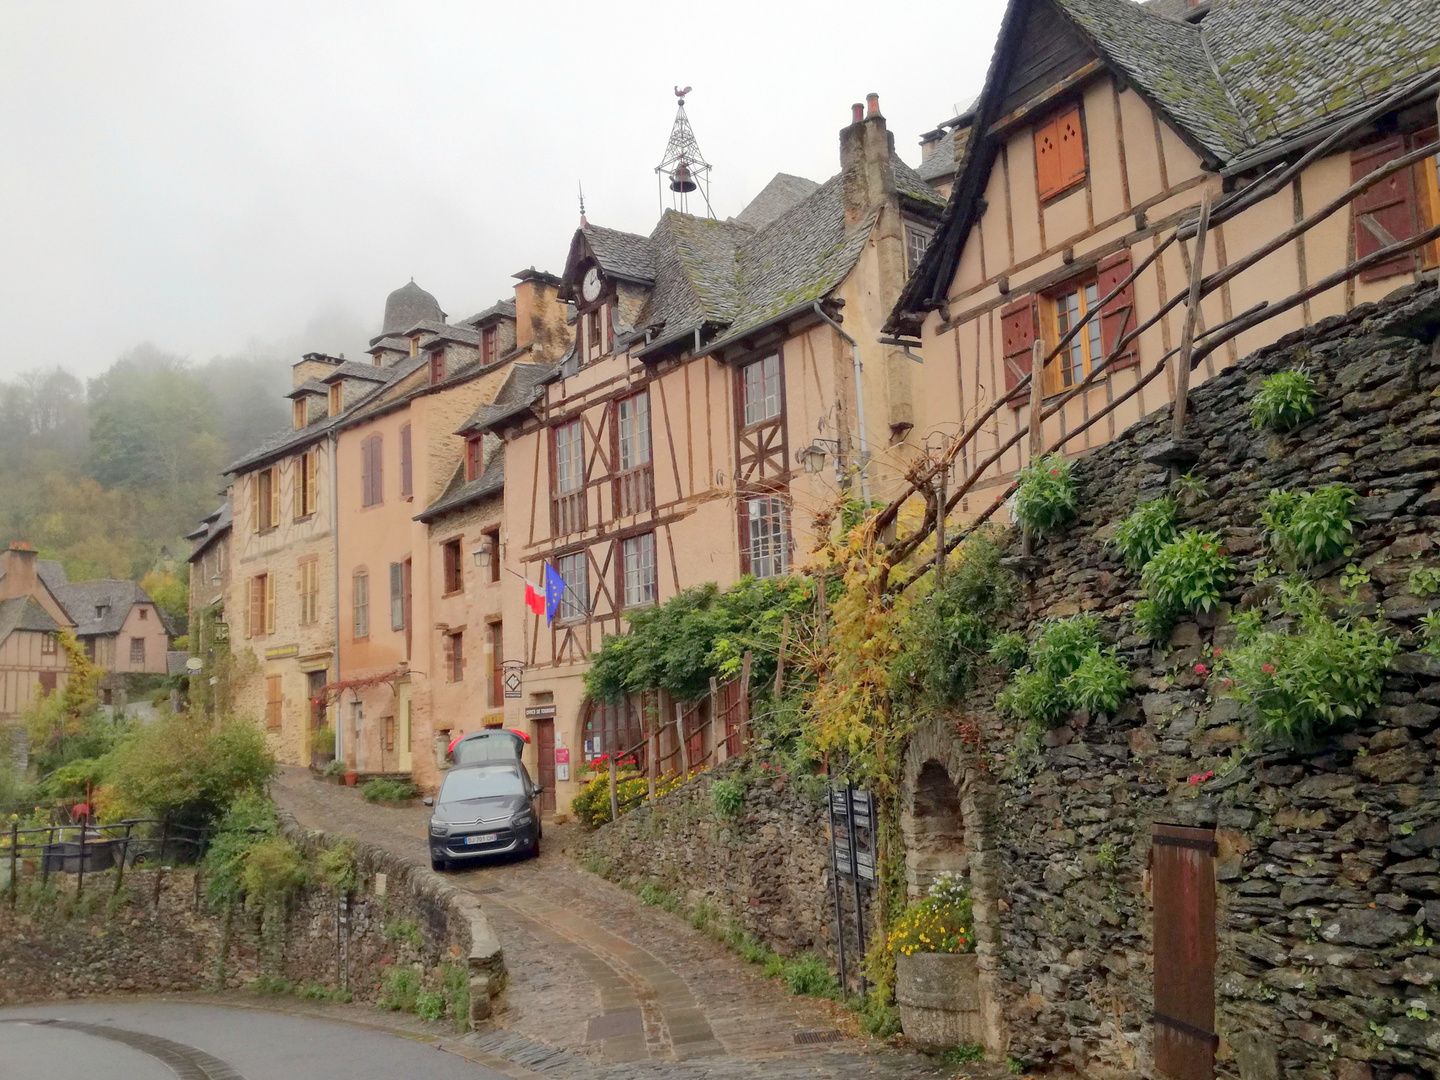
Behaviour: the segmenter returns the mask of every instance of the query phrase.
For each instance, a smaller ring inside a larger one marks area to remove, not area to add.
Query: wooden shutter
[[[374,435],[372,441],[372,492],[374,503],[379,504],[383,502],[383,445],[382,436]]]
[[[1101,315],[1101,344],[1104,356],[1091,359],[1096,363],[1109,354],[1121,337],[1134,331],[1137,321],[1134,306],[1134,290],[1132,282],[1103,307]],[[1132,266],[1128,249],[1102,259],[1098,268],[1097,293],[1102,298],[1106,296],[1131,274]],[[1137,339],[1128,344],[1123,352],[1110,363],[1108,370],[1113,371],[1132,366],[1138,362]]]
[[[306,501],[304,511],[306,515],[315,513],[318,508],[318,450],[311,450],[305,457]]]
[[[391,626],[392,630],[404,630],[405,623],[403,607],[403,594],[402,563],[393,562],[389,564],[390,574],[390,600]]]
[[[1080,109],[1078,105],[1055,120],[1055,134],[1059,155],[1059,190],[1063,190],[1082,180],[1086,172],[1086,161]]]
[[[270,515],[268,525],[273,528],[278,525],[281,515],[280,469],[277,464],[269,470],[270,480]]]
[[[253,637],[264,633],[265,619],[265,583],[266,579],[263,575],[250,578],[250,595],[246,621],[246,637]]]
[[[454,635],[447,633],[443,635],[444,665],[448,681],[454,681]]]
[[[251,532],[257,534],[261,532],[260,508],[261,504],[260,495],[260,475],[257,471],[249,476],[250,494]]]
[[[1013,408],[1019,408],[1029,403],[1029,391],[1017,391],[1020,381],[1029,374],[1032,366],[1032,348],[1038,333],[1038,298],[1032,295],[1015,302],[1002,309],[1001,315],[1004,381],[1008,404]]]
[[[751,573],[749,522],[749,499],[742,494],[737,500],[740,562],[740,572],[742,576]]]
[[[275,579],[273,574],[266,574],[264,578],[264,596],[263,600],[264,608],[265,632],[272,635],[275,631],[276,614],[275,609]]]
[[[1044,199],[1049,197],[1061,189],[1061,156],[1057,138],[1057,123],[1053,120],[1036,129],[1034,136],[1035,160],[1039,198]]]
[[[305,489],[306,465],[308,454],[302,453],[297,460],[294,472],[292,495],[292,516],[297,519],[305,516]]]
[[[412,426],[407,424],[402,427],[400,434],[401,444],[400,450],[401,458],[401,496],[410,496],[413,492]]]
[[[1417,204],[1413,169],[1403,169],[1384,179],[1356,197],[1352,204],[1357,259],[1367,256],[1397,241],[1406,239],[1418,233]],[[1351,151],[1352,184],[1403,153],[1406,149],[1404,136],[1395,137]],[[1417,252],[1408,252],[1361,273],[1361,281],[1373,281],[1413,271],[1416,266]]]

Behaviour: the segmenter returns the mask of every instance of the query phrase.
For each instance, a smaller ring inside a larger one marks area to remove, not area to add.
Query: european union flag
[[[563,594],[566,586],[564,580],[551,564],[546,563],[544,567],[544,584],[547,624],[553,623],[556,614],[560,606]]]

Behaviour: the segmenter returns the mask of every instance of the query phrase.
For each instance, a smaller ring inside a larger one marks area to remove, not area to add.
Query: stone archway
[[[954,720],[937,718],[919,724],[908,740],[902,773],[901,802],[901,831],[904,842],[907,891],[912,900],[923,894],[939,872],[959,873],[968,879],[973,903],[978,975],[984,1041],[988,1052],[1004,1054],[1008,1039],[997,993],[997,956],[1002,945],[999,921],[999,864],[991,837],[995,803],[994,783],[982,754],[958,736]]]

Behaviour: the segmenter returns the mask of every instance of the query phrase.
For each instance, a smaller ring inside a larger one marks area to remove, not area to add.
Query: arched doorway
[[[957,787],[944,764],[931,758],[921,765],[910,793],[908,822],[902,819],[906,835],[906,862],[908,891],[912,897],[924,894],[938,875],[945,873],[967,876],[968,870],[968,853],[966,843],[964,818]]]

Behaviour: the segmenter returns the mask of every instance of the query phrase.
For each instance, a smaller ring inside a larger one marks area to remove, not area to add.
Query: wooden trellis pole
[[[1204,273],[1203,265],[1211,210],[1211,191],[1206,187],[1202,196],[1188,291],[1186,317],[1179,350],[1175,365],[1175,391],[1172,434],[1176,440],[1181,439],[1188,413],[1188,395],[1195,330],[1199,315]]]

